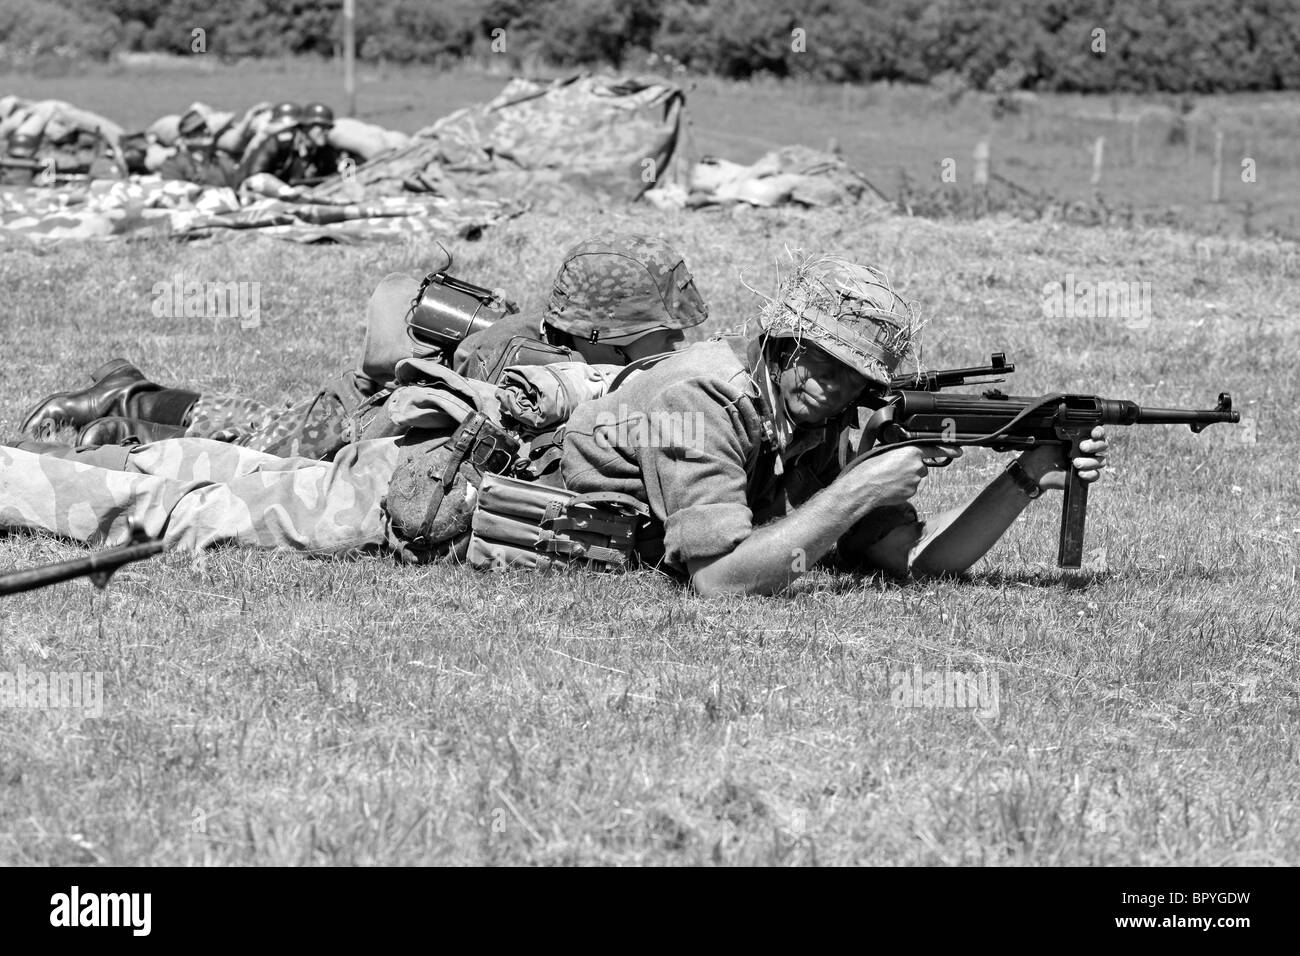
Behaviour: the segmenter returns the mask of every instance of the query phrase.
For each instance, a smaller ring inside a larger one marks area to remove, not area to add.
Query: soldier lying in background
[[[347,444],[362,437],[391,392],[387,386],[397,361],[413,354],[407,326],[421,307],[426,289],[410,275],[392,274],[382,281],[368,302],[367,333],[359,363],[334,376],[310,397],[287,406],[275,406],[239,395],[208,394],[155,384],[124,359],[116,359],[95,371],[91,388],[47,396],[28,413],[22,430],[41,440],[60,427],[77,427],[79,445],[108,445],[183,437],[214,438],[271,454],[326,459]],[[708,311],[681,256],[665,242],[646,236],[610,234],[587,239],[567,251],[556,275],[546,313],[508,314],[447,350],[442,360],[469,379],[496,382],[505,366],[579,361],[619,366],[675,348],[683,339],[683,330],[705,321]],[[49,452],[68,448],[40,442],[27,447]]]
[[[311,103],[300,110],[293,104],[281,104],[277,111],[283,110],[283,121],[278,130],[250,149],[241,165],[241,177],[244,181],[262,173],[273,181],[260,187],[258,191],[286,197],[288,188],[314,185],[342,171],[349,163],[355,169],[357,157],[330,144],[329,136],[334,123],[334,112],[325,104]]]
[[[49,185],[88,178],[119,178],[127,173],[121,147],[122,130],[117,124],[98,114],[59,100],[28,101],[14,96],[0,97],[0,144],[4,144],[4,153],[0,157],[0,185]]]
[[[141,445],[95,448],[97,464],[0,446],[0,529],[42,530],[87,543],[126,541],[136,528],[149,538],[161,538],[168,549],[198,550],[221,544],[330,553],[381,546],[418,560],[442,553],[422,542],[428,522],[438,515],[457,526],[435,536],[437,545],[467,529],[472,506],[471,482],[500,442],[511,446],[560,425],[578,402],[602,393],[619,369],[576,363],[521,368],[502,387],[468,381],[438,364],[416,359],[399,362],[393,398],[386,409],[389,434],[348,444],[329,461],[275,456],[203,438],[179,438]],[[458,441],[483,434],[488,442]]]
[[[180,119],[175,152],[161,163],[156,172],[164,179],[183,180],[207,186],[238,188],[243,178],[237,160],[217,147],[215,133],[200,112],[192,109]]]

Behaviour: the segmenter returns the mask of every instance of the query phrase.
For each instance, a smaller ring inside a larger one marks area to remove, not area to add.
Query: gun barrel
[[[162,551],[164,547],[162,540],[153,540],[94,553],[84,558],[55,563],[0,575],[0,595],[14,594],[83,576],[99,574],[109,574],[126,564],[148,558]]]
[[[1151,408],[1141,407],[1138,411],[1136,424],[1170,424],[1207,425],[1215,423],[1239,423],[1241,414],[1234,410],[1202,410],[1167,408]]]

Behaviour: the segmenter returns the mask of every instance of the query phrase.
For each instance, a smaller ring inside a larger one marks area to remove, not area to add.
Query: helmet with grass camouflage
[[[18,158],[29,158],[35,155],[38,149],[40,140],[38,136],[29,133],[15,132],[9,137],[8,153],[12,156]]]
[[[797,261],[792,271],[781,279],[776,296],[768,300],[760,316],[762,330],[770,340],[791,339],[816,346],[879,385],[887,386],[900,363],[910,354],[917,327],[912,307],[895,292],[884,272],[833,256],[812,256]]]
[[[568,251],[554,281],[545,321],[555,328],[587,341],[598,342],[601,337],[623,336],[660,330],[679,330],[698,325],[708,317],[707,308],[681,255],[661,239],[639,235],[608,233],[585,240]]]

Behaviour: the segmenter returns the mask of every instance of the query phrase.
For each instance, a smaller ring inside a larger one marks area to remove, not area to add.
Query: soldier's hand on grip
[[[962,455],[961,447],[937,444],[898,448],[868,459],[850,470],[845,477],[851,484],[851,489],[879,496],[880,506],[904,504],[915,495],[923,478],[927,475],[928,469],[925,463],[926,459],[955,459]]]
[[[1066,451],[1062,445],[1044,445],[1026,452],[1019,459],[1027,474],[1037,479],[1041,488],[1045,490],[1064,490],[1067,474]],[[1106,465],[1106,458],[1109,446],[1102,425],[1092,429],[1091,438],[1080,442],[1081,455],[1074,458],[1070,464],[1078,473],[1081,480],[1088,483],[1097,481]]]

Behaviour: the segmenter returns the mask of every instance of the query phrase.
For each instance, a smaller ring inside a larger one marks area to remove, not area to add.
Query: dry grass
[[[565,244],[609,225],[658,233],[681,247],[712,307],[711,328],[737,323],[754,304],[738,277],[762,288],[784,247],[829,250],[884,267],[925,318],[928,361],[966,365],[1002,348],[1019,364],[1014,393],[1072,389],[1160,404],[1206,406],[1228,389],[1256,429],[1257,444],[1242,443],[1243,429],[1131,429],[1115,436],[1114,466],[1092,494],[1087,549],[1104,548],[1110,570],[1070,575],[1055,570],[1056,500],[1037,504],[968,580],[904,585],[815,571],[788,598],[702,601],[657,574],[546,577],[399,566],[380,556],[341,561],[242,551],[165,557],[120,573],[103,595],[82,580],[0,603],[0,668],[105,672],[105,716],[83,722],[17,709],[0,715],[0,861],[8,863],[830,863],[1231,864],[1294,861],[1299,853],[1296,750],[1299,497],[1297,481],[1295,246],[990,220],[967,224],[764,212],[675,214],[643,211],[523,218],[455,250],[459,272],[537,303]],[[379,275],[437,262],[435,247],[305,248],[244,236],[226,244],[115,243],[0,255],[7,374],[0,388],[0,424],[11,435],[29,403],[121,353],[161,380],[273,397],[301,393],[354,354],[364,299]],[[262,328],[152,318],[149,290],[181,269],[189,278],[262,282]],[[1066,274],[1152,282],[1156,319],[1133,330],[1112,319],[1044,319],[1041,289]],[[997,673],[1001,690],[999,718],[979,721],[966,709],[894,709],[889,675],[912,666]],[[996,455],[975,455],[930,479],[921,506],[933,510],[972,492],[1000,466]],[[79,551],[49,538],[0,539],[0,565],[23,565]]]

